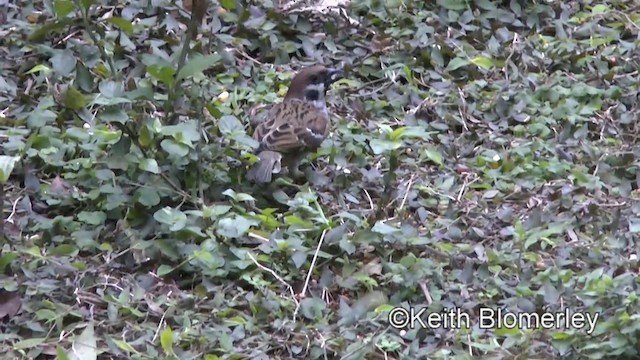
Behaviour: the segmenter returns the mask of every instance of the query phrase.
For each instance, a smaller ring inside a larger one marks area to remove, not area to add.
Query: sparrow
[[[303,175],[299,168],[300,160],[311,151],[315,151],[329,134],[329,116],[325,102],[326,92],[331,84],[343,77],[343,73],[341,69],[328,68],[322,65],[314,65],[303,69],[294,76],[283,102],[275,105],[269,110],[264,120],[258,124],[253,134],[253,138],[259,143],[257,161],[247,172],[247,178],[256,183],[271,183],[272,174],[280,172],[283,164],[294,177],[299,177]]]

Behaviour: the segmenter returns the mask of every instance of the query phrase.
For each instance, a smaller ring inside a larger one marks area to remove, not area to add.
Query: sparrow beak
[[[343,70],[338,68],[329,68],[327,74],[327,86],[343,78]]]

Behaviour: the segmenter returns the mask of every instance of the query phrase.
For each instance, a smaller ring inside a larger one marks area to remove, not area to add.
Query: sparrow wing
[[[317,149],[328,134],[328,116],[324,113],[316,109],[312,104],[296,99],[292,99],[280,104],[274,105],[269,112],[268,119],[258,125],[254,134],[254,138],[260,143],[262,149],[266,149],[281,152],[286,152],[301,148]]]

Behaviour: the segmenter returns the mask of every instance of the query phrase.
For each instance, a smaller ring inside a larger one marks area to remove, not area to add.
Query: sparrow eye
[[[312,75],[310,78],[311,83],[318,83],[318,75]]]

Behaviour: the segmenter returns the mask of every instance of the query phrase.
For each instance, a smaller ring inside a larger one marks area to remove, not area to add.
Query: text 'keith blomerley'
[[[507,328],[530,329],[538,328],[549,329],[570,329],[580,330],[585,329],[587,334],[591,334],[594,330],[599,317],[599,313],[572,312],[568,309],[558,312],[531,313],[523,312],[512,312],[498,308],[480,308],[478,315],[478,326],[482,329]],[[390,324],[396,328],[401,329],[421,327],[426,328],[443,328],[456,329],[472,327],[471,315],[458,308],[445,309],[441,312],[429,313],[426,308],[419,309],[397,307],[390,311],[388,319]]]

